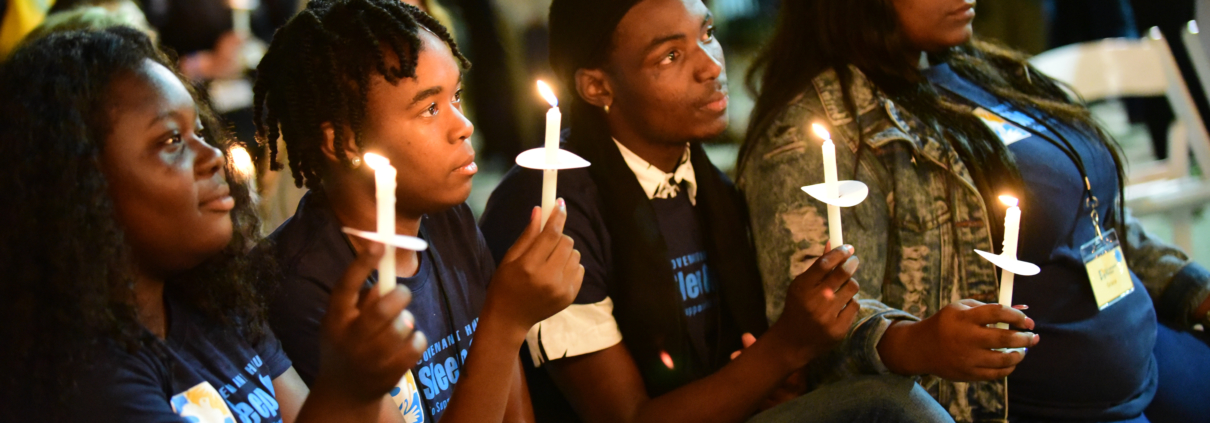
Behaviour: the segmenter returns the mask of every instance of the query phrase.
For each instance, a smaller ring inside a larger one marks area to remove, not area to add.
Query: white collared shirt
[[[687,145],[678,165],[674,172],[667,173],[649,163],[614,139],[614,141],[626,163],[635,175],[641,187],[650,199],[660,198],[662,199],[675,198],[680,191],[680,184],[684,182],[691,204],[696,205],[696,193],[697,187],[694,170],[690,161],[690,149]]]

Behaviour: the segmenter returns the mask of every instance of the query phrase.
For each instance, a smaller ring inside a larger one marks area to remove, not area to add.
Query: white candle
[[[377,208],[377,232],[384,237],[392,237],[396,234],[395,221],[395,208],[396,170],[385,157],[372,153],[365,153],[364,162],[375,171],[376,204]],[[381,295],[387,294],[395,288],[396,282],[395,247],[384,244],[384,253],[378,265],[378,279],[376,287]]]
[[[833,199],[840,197],[836,165],[835,148],[828,131],[822,126],[818,124],[812,124],[812,130],[823,139],[822,150],[824,169],[825,189],[826,195]],[[827,204],[829,232],[829,240],[831,248],[837,248],[844,244],[843,240],[840,209],[837,205]]]
[[[1018,205],[1018,199],[1007,195],[1003,195],[999,197],[1002,202],[1008,206],[1005,218],[1002,256],[1016,260],[1020,227],[1021,211]],[[1006,269],[1001,269],[1001,284],[999,292],[999,303],[1006,307],[1012,307],[1012,299],[1015,274]],[[997,328],[1008,329],[1008,323],[997,323]]]
[[[553,92],[547,84],[540,80],[536,82],[540,93],[551,106],[546,116],[546,126],[544,146],[547,166],[553,164],[557,161],[557,154],[559,147],[559,135],[561,123],[561,113],[558,107],[558,101]],[[555,204],[558,172],[556,169],[543,169],[543,176],[541,207],[541,224],[543,228],[552,211]]]

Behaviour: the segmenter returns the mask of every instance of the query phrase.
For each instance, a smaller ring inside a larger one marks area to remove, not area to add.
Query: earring
[[[355,169],[359,168],[362,163],[362,159],[359,157],[354,156],[356,157],[351,158],[349,162],[349,164],[350,168]]]
[[[604,111],[607,115],[610,111],[610,106],[607,104],[603,106]]]

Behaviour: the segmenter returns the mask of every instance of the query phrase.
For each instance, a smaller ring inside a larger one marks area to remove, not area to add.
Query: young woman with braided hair
[[[207,422],[261,421],[284,422],[376,421],[383,411],[383,397],[425,349],[424,337],[410,328],[391,325],[409,302],[405,293],[358,295],[358,288],[383,250],[373,247],[339,270],[323,326],[324,363],[309,393],[265,322],[266,279],[260,269],[271,268],[271,260],[248,253],[260,230],[245,180],[227,177],[234,172],[222,153],[229,145],[210,112],[145,35],[131,28],[116,28],[53,34],[21,46],[0,69],[0,133],[8,154],[0,155],[1,218],[13,225],[0,233],[0,338],[0,421]]]
[[[285,275],[270,307],[270,323],[305,380],[310,381],[319,365],[319,321],[325,312],[329,288],[338,273],[367,244],[342,234],[341,226],[373,231],[376,223],[373,171],[361,163],[363,154],[371,151],[388,158],[397,171],[396,232],[426,239],[431,247],[423,253],[397,250],[398,286],[415,298],[408,309],[416,316],[417,326],[434,342],[391,394],[407,421],[488,422],[533,420],[517,353],[529,327],[567,306],[576,295],[584,271],[570,239],[560,233],[567,215],[561,204],[542,231],[534,208],[526,232],[496,268],[466,202],[476,168],[470,138],[474,128],[461,112],[461,75],[469,65],[443,26],[418,9],[394,0],[316,0],[278,31],[260,66],[254,90],[259,138],[275,156],[278,137],[283,138],[296,183],[309,189],[292,218],[270,236]]]

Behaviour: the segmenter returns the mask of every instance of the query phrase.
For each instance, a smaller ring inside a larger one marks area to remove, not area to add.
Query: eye
[[[670,64],[674,61],[679,58],[679,52],[674,50],[668,53],[660,60],[659,64],[664,65]]]
[[[425,117],[430,117],[435,116],[439,113],[439,109],[436,103],[430,103],[430,104],[421,115]]]
[[[462,99],[462,90],[460,89],[455,92],[453,102],[457,104],[457,103],[461,103]]]
[[[709,42],[714,40],[715,34],[715,27],[712,25],[707,28],[707,29],[703,36],[702,40],[705,42]]]

